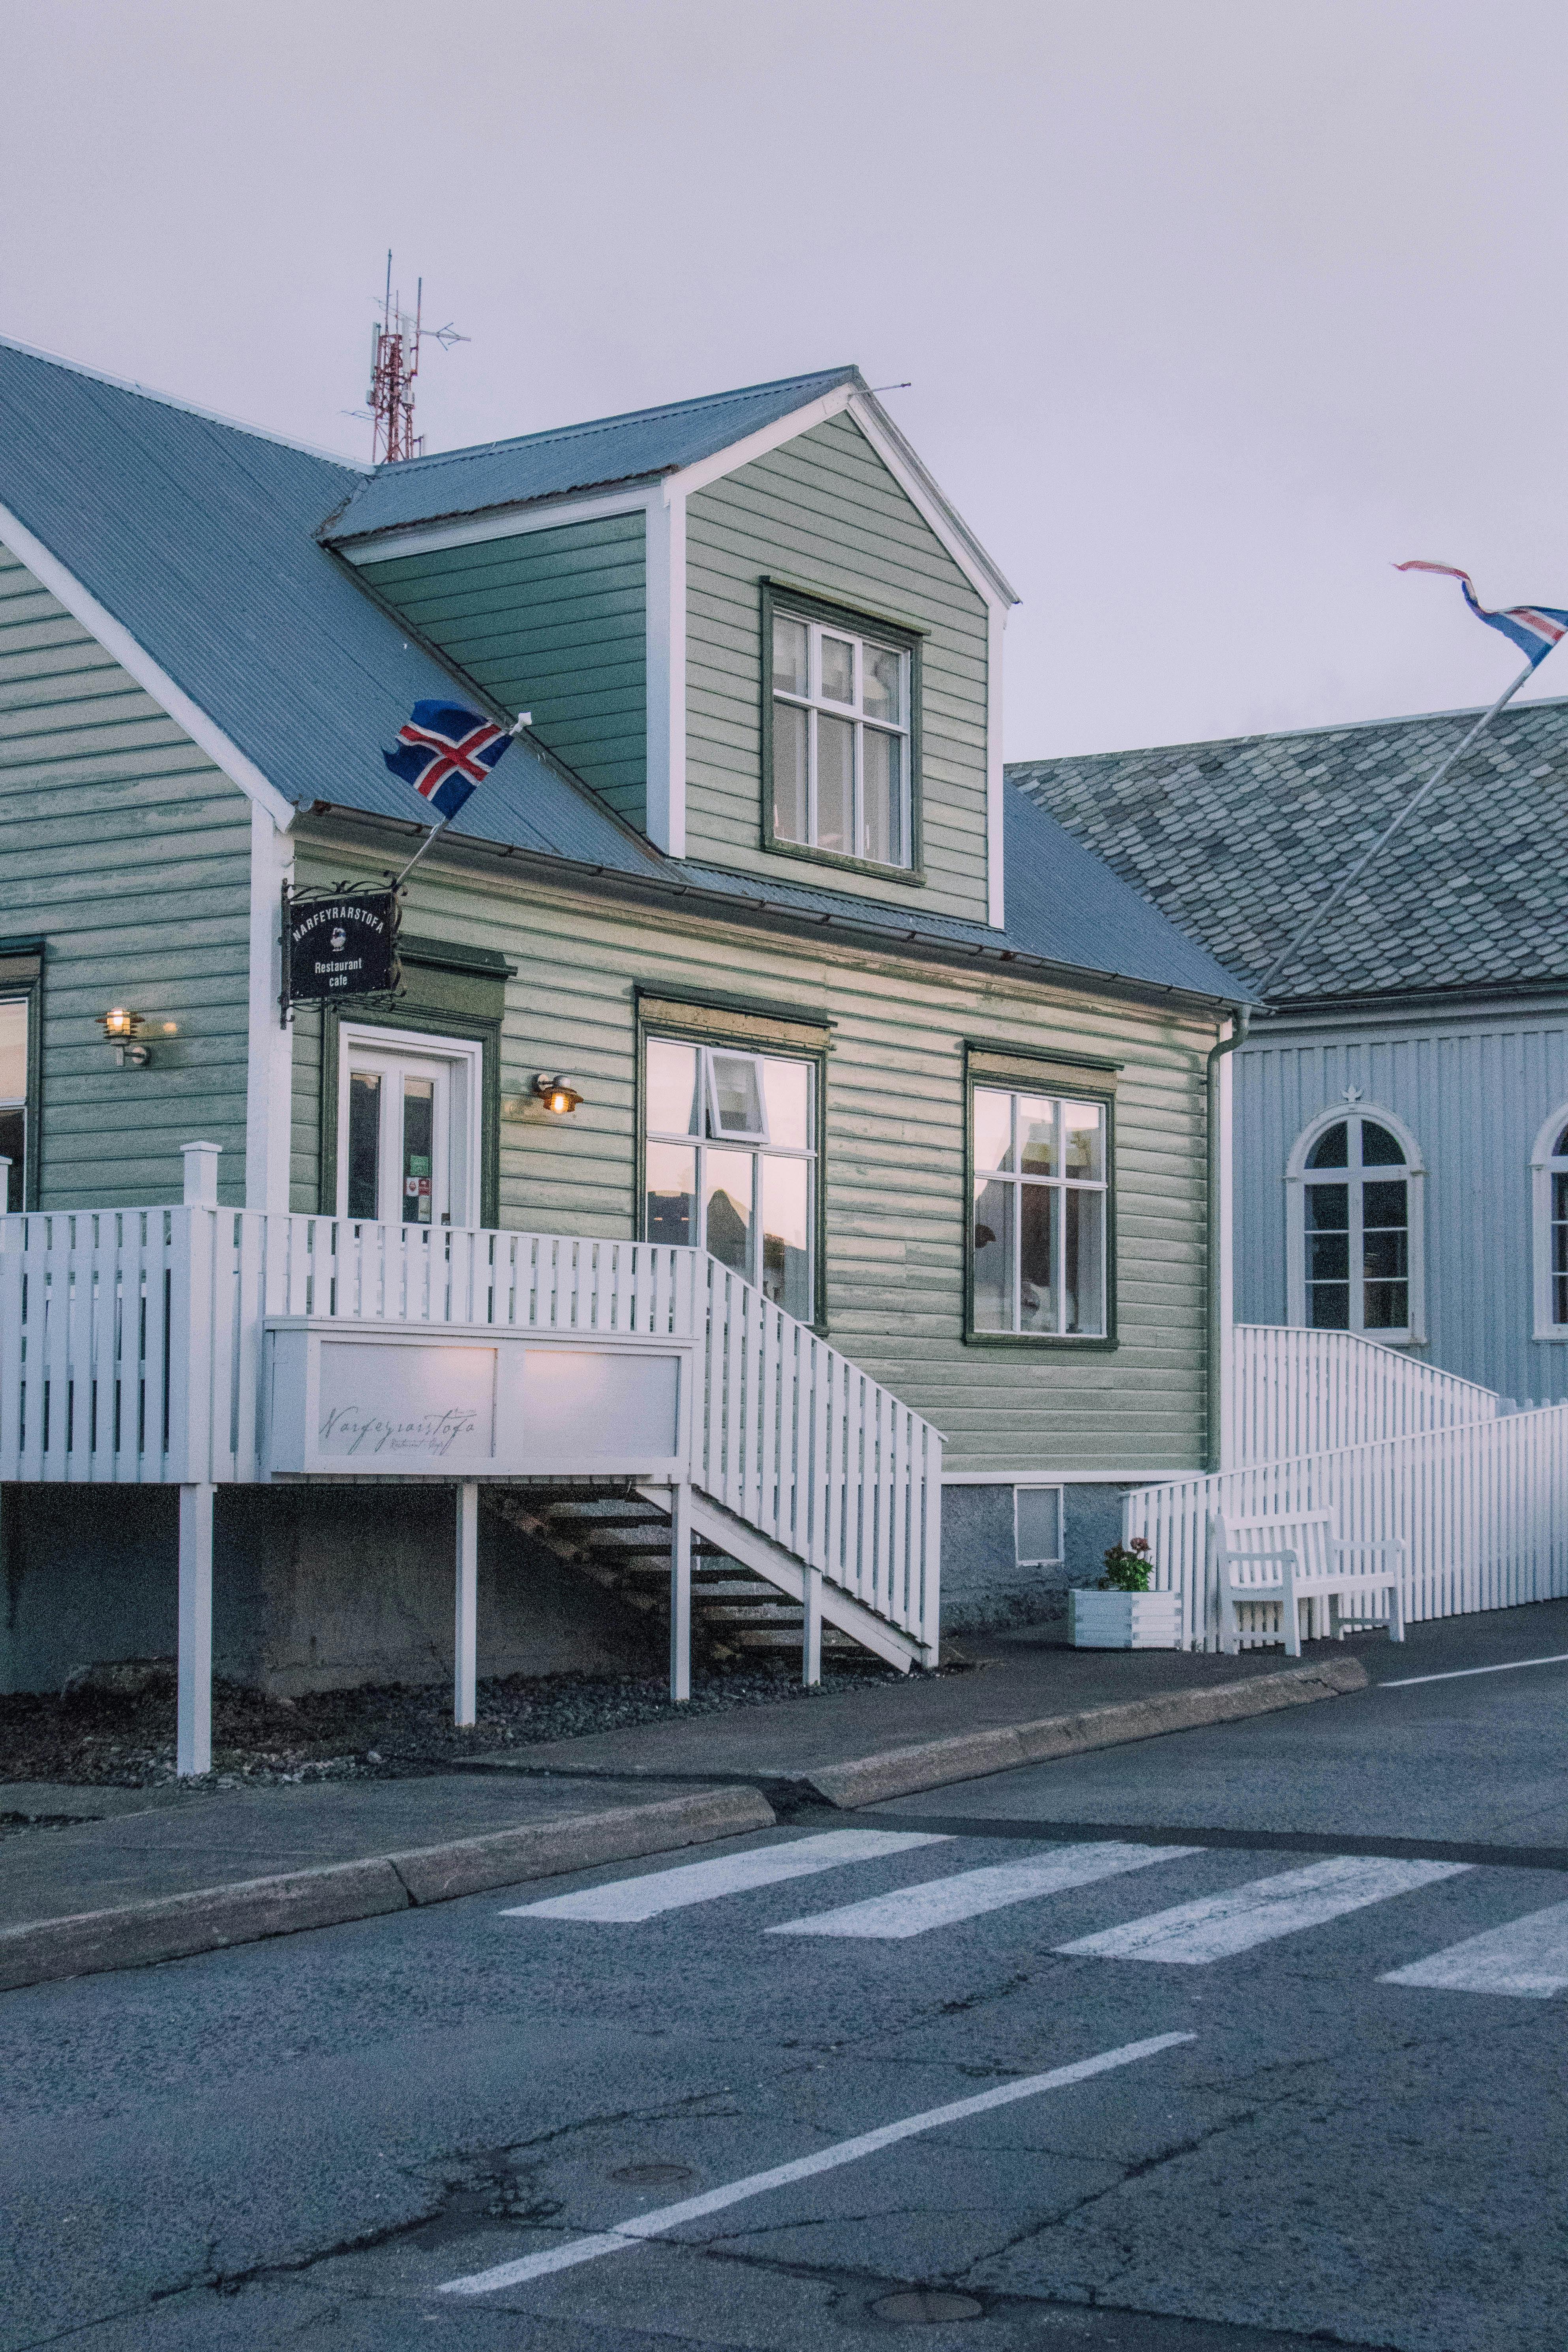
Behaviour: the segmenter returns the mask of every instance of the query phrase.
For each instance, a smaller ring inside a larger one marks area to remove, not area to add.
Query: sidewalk
[[[976,1670],[772,1703],[489,1753],[424,1777],[234,1791],[0,1782],[0,1821],[49,1824],[0,1837],[0,1989],[162,1960],[755,1832],[799,1807],[856,1807],[1034,1761],[1327,1698],[1365,1684],[1364,1669],[1342,1646],[1293,1667],[1268,1653],[1227,1659],[1179,1653],[1081,1653],[1017,1635],[987,1637]]]

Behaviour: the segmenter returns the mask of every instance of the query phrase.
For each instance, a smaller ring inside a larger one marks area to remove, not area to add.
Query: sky
[[[1519,665],[1511,646],[1467,615],[1455,585],[1392,571],[1407,555],[1463,564],[1487,604],[1568,603],[1568,455],[1559,425],[1568,347],[1563,155],[1568,14],[1520,0],[7,0],[7,135],[0,149],[0,333],[313,444],[363,458],[368,335],[390,246],[405,291],[423,274],[426,320],[455,323],[471,341],[425,353],[418,416],[430,451],[854,362],[885,403],[1020,595],[1007,636],[1006,749],[1015,760],[1331,723],[1489,702]],[[1528,691],[1568,696],[1568,647]]]

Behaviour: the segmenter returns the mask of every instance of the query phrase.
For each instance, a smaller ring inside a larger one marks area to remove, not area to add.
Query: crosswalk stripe
[[[899,1832],[864,1830],[826,1832],[791,1842],[637,1876],[527,1905],[506,1908],[501,1916],[532,1916],[609,1924],[639,1923],[661,1913],[858,1862],[878,1859],[948,1840],[932,1832]]]
[[[1568,1987],[1568,1902],[1521,1917],[1497,1929],[1479,1934],[1405,1968],[1386,1973],[1380,1981],[1400,1985],[1545,1999]]]
[[[1148,1847],[1116,1841],[1052,1850],[998,1865],[985,1866],[863,1900],[826,1913],[800,1917],[768,1928],[770,1934],[895,1939],[910,1937],[984,1913],[1192,1853],[1199,1849],[1175,1846]]]
[[[1469,1864],[1341,1856],[1189,1903],[1055,1948],[1058,1952],[1173,1963],[1201,1964],[1224,1958],[1467,1870]]]

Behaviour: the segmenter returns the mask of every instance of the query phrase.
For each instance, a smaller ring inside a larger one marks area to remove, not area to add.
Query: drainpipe
[[[1233,1248],[1230,1128],[1222,1117],[1222,1062],[1246,1041],[1250,1024],[1251,1005],[1239,1003],[1232,1009],[1229,1034],[1218,1040],[1207,1055],[1208,1210],[1206,1393],[1205,1427],[1208,1469],[1212,1472],[1226,1468],[1228,1447],[1226,1380],[1231,1356],[1231,1337],[1226,1326],[1231,1318],[1231,1265]]]

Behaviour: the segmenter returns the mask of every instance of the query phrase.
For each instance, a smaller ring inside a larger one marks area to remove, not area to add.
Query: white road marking
[[[710,1901],[776,1883],[949,1840],[934,1833],[853,1830],[824,1832],[783,1843],[630,1878],[503,1911],[503,1917],[537,1916],[607,1924],[635,1924],[672,1909]]]
[[[1380,1689],[1412,1687],[1437,1682],[1568,1662],[1568,1654],[1557,1654],[1552,1655],[1420,1676],[1380,1681],[1373,1686]]]
[[[1410,1966],[1385,1974],[1379,1981],[1401,1985],[1545,1999],[1568,1987],[1568,1902],[1519,1918],[1496,1929],[1475,1936]]]
[[[1467,1870],[1468,1864],[1336,1856],[1293,1872],[1247,1885],[1054,1948],[1061,1953],[1198,1965],[1224,1958]]]
[[[627,2220],[612,2230],[566,2242],[534,2254],[441,2284],[437,2292],[466,2296],[482,2295],[622,2251],[745,2200],[863,2158],[908,2138],[1048,2091],[1070,2085],[1194,2040],[1192,2032],[1172,2032],[1135,2042],[1037,2075],[1023,2078],[898,2121],[679,2202]]]
[[[914,1885],[818,1915],[803,1916],[768,1928],[770,1934],[876,1938],[907,1938],[984,1913],[1192,1853],[1201,1849],[1181,1846],[1151,1847],[1121,1842],[1103,1842],[1062,1848]]]

